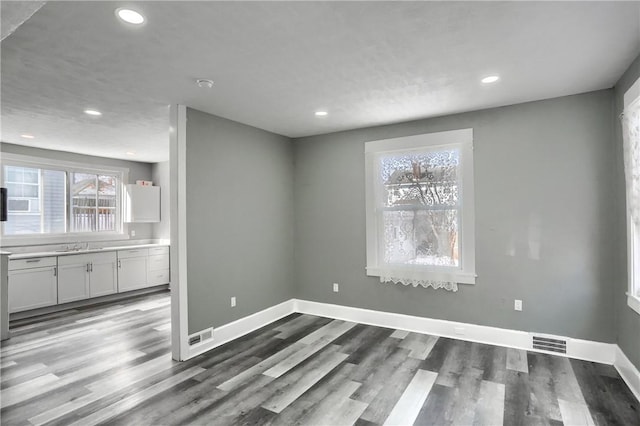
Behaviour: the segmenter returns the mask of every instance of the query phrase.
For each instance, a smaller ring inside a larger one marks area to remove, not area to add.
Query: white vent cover
[[[189,346],[199,345],[209,340],[213,339],[213,335],[214,331],[212,327],[207,329],[203,330],[193,334],[189,335],[189,341],[188,339]]]
[[[533,349],[535,349],[554,352],[566,354],[566,347],[567,343],[566,340],[562,340],[543,336],[538,336],[534,335],[532,338],[532,345]]]

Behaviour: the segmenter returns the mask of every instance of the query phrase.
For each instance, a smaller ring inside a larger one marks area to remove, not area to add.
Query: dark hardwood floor
[[[291,315],[226,345],[181,364],[170,359],[169,295],[162,293],[90,308],[77,309],[11,323],[12,339],[1,348],[1,425],[43,424],[70,425],[112,424],[117,425],[225,425],[229,424],[326,425],[358,424],[508,425],[531,424],[558,425],[640,425],[640,405],[613,367],[548,355],[297,314]]]

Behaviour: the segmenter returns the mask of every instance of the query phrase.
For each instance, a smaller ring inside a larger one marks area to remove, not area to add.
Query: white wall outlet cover
[[[518,311],[522,311],[522,300],[520,300],[516,299],[514,302],[514,310]]]
[[[231,307],[235,307],[236,305],[236,297],[231,297]]]
[[[333,292],[339,292],[339,284],[337,283],[333,283]]]
[[[131,236],[134,237],[135,237],[136,233],[136,232],[135,230],[131,230]]]

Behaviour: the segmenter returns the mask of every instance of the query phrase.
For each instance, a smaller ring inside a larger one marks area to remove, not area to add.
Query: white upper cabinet
[[[125,186],[125,195],[124,199],[125,213],[124,222],[131,223],[145,223],[160,222],[160,186],[145,186],[129,184]]]

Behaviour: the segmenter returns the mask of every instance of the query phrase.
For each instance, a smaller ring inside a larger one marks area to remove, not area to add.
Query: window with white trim
[[[381,282],[390,282],[408,285],[438,288],[456,291],[458,283],[475,284],[475,256],[472,129],[459,130],[368,142],[365,144],[366,178],[367,275],[380,277]]]
[[[29,243],[48,238],[63,237],[75,238],[86,236],[123,235],[122,210],[122,185],[128,173],[128,169],[103,167],[89,167],[83,164],[9,154],[2,154],[2,162],[1,185],[7,188],[7,200],[8,220],[2,224],[2,234],[4,243]]]
[[[626,187],[627,222],[628,285],[627,300],[630,307],[640,314],[640,79],[624,94],[624,109],[622,117],[625,177]]]

